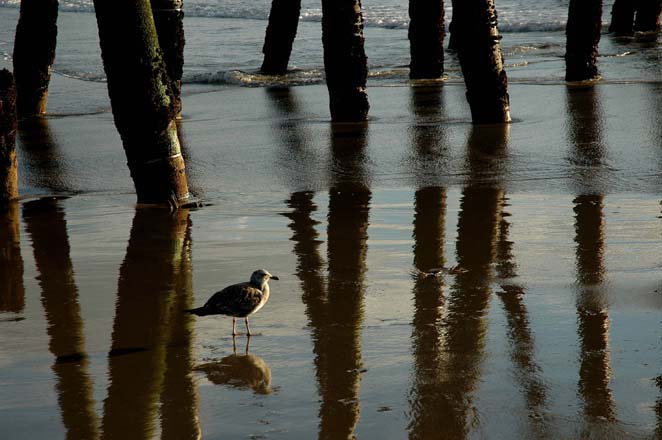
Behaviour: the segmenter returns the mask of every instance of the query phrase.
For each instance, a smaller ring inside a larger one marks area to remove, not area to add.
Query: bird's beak
[[[269,277],[274,280],[279,280],[279,277],[277,276],[273,276],[273,275]]]

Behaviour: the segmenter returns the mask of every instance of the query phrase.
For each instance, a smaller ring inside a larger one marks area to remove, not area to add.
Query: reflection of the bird
[[[272,379],[271,370],[269,366],[261,357],[248,353],[248,345],[249,337],[244,355],[237,355],[236,347],[233,354],[225,357],[219,361],[207,363],[195,367],[195,371],[204,372],[208,380],[217,385],[225,385],[240,389],[251,389],[258,394],[271,394],[273,390],[271,386]]]
[[[48,325],[49,349],[56,359],[53,368],[56,378],[56,386],[62,418],[68,439],[98,439],[98,422],[94,409],[91,380],[88,371],[88,363],[84,346],[83,326],[71,258],[65,216],[59,200],[54,198],[46,198],[28,202],[23,205],[23,216],[27,231],[31,240],[42,293],[41,297]]]
[[[112,336],[112,347],[109,358],[109,379],[108,394],[104,403],[103,438],[151,438],[156,433],[155,418],[161,405],[161,437],[166,438],[200,438],[196,414],[196,396],[190,372],[190,322],[180,311],[190,304],[190,252],[188,211],[179,210],[172,214],[162,209],[141,208],[136,211],[125,258],[120,270],[115,318]],[[186,417],[172,421],[172,417]]]
[[[57,192],[73,192],[73,187],[68,168],[62,157],[57,143],[49,127],[48,118],[29,118],[21,121],[18,128],[18,140],[17,144],[21,151],[21,160],[20,167],[28,171],[22,174],[28,185],[40,188],[45,188]]]
[[[580,193],[574,200],[577,279],[578,292],[577,301],[578,329],[581,350],[578,391],[583,403],[588,423],[598,420],[615,421],[615,410],[612,393],[609,387],[611,372],[609,346],[609,319],[602,285],[605,276],[604,259],[604,233],[603,196],[600,191],[606,153],[602,135],[603,118],[600,109],[598,93],[595,88],[583,89],[569,89],[567,94],[568,104],[568,138],[573,147],[570,155],[579,177]]]
[[[4,209],[0,209],[0,252],[0,312],[6,312],[19,313],[23,311],[25,300],[25,293],[23,281],[23,261],[20,250],[20,234],[19,223],[18,202],[14,201],[9,203]]]
[[[301,282],[304,302],[312,333],[316,372],[321,397],[319,438],[352,438],[359,416],[359,385],[362,365],[360,336],[363,317],[364,276],[366,264],[368,216],[371,194],[368,188],[364,154],[367,127],[362,124],[337,124],[332,127],[331,149],[333,161],[331,172],[333,184],[329,192],[329,204],[327,236],[328,280],[325,286],[322,271],[324,264],[319,252],[318,234],[315,228],[317,222],[311,218],[316,209],[311,192],[293,193],[288,203],[293,212],[285,215],[290,218],[297,259],[297,274]]]

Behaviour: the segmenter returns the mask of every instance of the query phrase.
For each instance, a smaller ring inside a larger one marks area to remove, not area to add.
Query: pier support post
[[[598,74],[596,62],[601,31],[602,17],[602,0],[570,0],[566,31],[566,81],[582,81],[596,78]]]
[[[7,207],[10,201],[18,198],[18,187],[17,168],[16,149],[15,144],[17,127],[16,104],[16,88],[12,74],[8,70],[4,69],[0,71],[0,211]]]
[[[115,123],[122,140],[136,190],[139,203],[170,203],[176,206],[186,202],[189,198],[185,167],[177,134],[176,123],[177,105],[158,40],[149,0],[117,0],[113,2],[93,0],[98,24],[101,49]]]
[[[633,26],[635,13],[637,6],[637,2],[630,0],[615,0],[612,7],[611,14],[611,21],[608,31],[618,36],[631,36],[634,32]]]
[[[410,20],[408,34],[411,58],[409,75],[411,79],[432,79],[441,77],[443,73],[444,51],[443,45],[445,34],[445,19],[444,0],[409,0],[409,14]]]
[[[662,11],[662,0],[639,0],[637,4],[636,16],[634,24],[634,32],[657,32],[660,28],[660,15]]]
[[[471,110],[473,123],[497,123],[510,122],[510,116],[509,97],[507,89],[507,76],[504,68],[502,54],[499,42],[501,38],[497,28],[497,15],[494,0],[475,0],[469,1],[453,0],[453,31],[456,35],[456,40],[458,55],[467,90],[466,94]]]
[[[324,62],[327,86],[329,91],[331,117],[333,121],[359,121],[366,120],[369,108],[368,98],[366,91],[367,69],[367,59],[364,49],[363,20],[360,0],[322,0],[322,37],[324,49]]]
[[[261,72],[268,75],[282,75],[286,73],[294,39],[295,39],[297,31],[301,5],[301,0],[272,0],[271,9],[263,47],[262,51],[264,55],[263,63],[260,69]]]
[[[158,37],[159,45],[162,49],[168,75],[175,100],[175,105],[178,117],[181,113],[182,108],[181,99],[181,88],[184,58],[184,52],[185,40],[183,23],[184,13],[182,8],[183,4],[183,0],[151,0],[151,6]]]
[[[16,30],[13,53],[13,69],[15,77],[17,92],[17,110],[20,117],[38,115],[46,112],[48,89],[51,73],[51,67],[55,58],[57,30],[58,0],[21,0],[20,9],[20,14]]]

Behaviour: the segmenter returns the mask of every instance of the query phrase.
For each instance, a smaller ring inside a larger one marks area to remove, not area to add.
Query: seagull
[[[244,318],[247,331],[247,336],[251,336],[248,317],[262,308],[268,300],[270,295],[270,289],[268,283],[269,279],[278,280],[280,279],[262,268],[253,272],[250,278],[250,281],[231,285],[217,292],[201,307],[185,310],[186,313],[202,316],[219,314],[232,316],[233,320],[232,336],[236,336],[236,318]]]

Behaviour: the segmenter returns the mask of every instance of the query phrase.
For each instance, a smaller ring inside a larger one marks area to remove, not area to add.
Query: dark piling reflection
[[[444,355],[442,347],[443,335],[442,319],[444,302],[444,283],[442,277],[427,277],[420,274],[434,268],[444,267],[444,232],[446,209],[446,193],[444,188],[434,187],[425,187],[416,191],[415,198],[413,230],[414,246],[414,267],[418,273],[414,282],[414,310],[412,339],[414,360],[414,377],[409,399],[410,410],[409,437],[413,439],[421,439],[436,438],[437,434],[444,429],[447,420],[438,413],[444,407],[445,387],[445,378],[442,370]]]
[[[322,393],[320,438],[351,438],[359,418],[359,389],[362,364],[361,355],[361,331],[363,319],[363,303],[369,219],[371,195],[368,184],[365,153],[367,124],[332,124],[331,150],[332,154],[332,185],[329,191],[327,238],[328,277],[324,325],[314,330],[316,362]]]
[[[279,174],[287,180],[288,187],[301,190],[307,190],[320,186],[318,182],[323,178],[321,170],[322,159],[315,148],[311,148],[310,137],[304,125],[304,116],[301,112],[301,105],[294,90],[287,87],[268,87],[266,91],[271,112],[272,127],[275,137],[278,141],[276,163],[284,171]]]
[[[457,262],[466,272],[456,274],[446,305],[446,313],[442,321],[443,333],[444,363],[440,368],[443,377],[445,391],[438,404],[439,415],[445,422],[440,428],[438,437],[459,439],[468,437],[472,426],[479,422],[474,411],[473,395],[479,383],[487,333],[486,319],[491,293],[490,282],[493,276],[492,267],[496,257],[498,224],[500,219],[502,191],[496,183],[484,183],[482,177],[486,167],[492,168],[502,156],[507,141],[508,125],[494,126],[472,126],[468,141],[468,171],[469,179],[462,194],[458,219],[456,250]]]
[[[33,248],[39,283],[42,291],[41,299],[45,312],[50,351],[55,357],[55,362],[52,368],[56,377],[56,387],[62,419],[66,432],[66,439],[98,438],[98,422],[94,409],[92,382],[88,372],[88,362],[84,345],[84,331],[70,251],[65,215],[58,198],[44,198],[23,204],[23,217]]]
[[[73,192],[74,188],[67,165],[63,160],[62,154],[55,138],[50,129],[48,119],[44,118],[29,118],[19,122],[17,146],[20,150],[21,158],[20,168],[26,170],[22,178],[30,186],[47,189],[55,192]]]
[[[411,88],[410,103],[411,110],[414,116],[414,121],[409,130],[411,139],[411,151],[406,159],[410,166],[411,172],[415,179],[417,186],[436,186],[442,175],[446,174],[448,158],[445,153],[448,149],[444,126],[442,122],[445,117],[444,108],[443,89],[438,85],[432,86],[419,86]]]
[[[604,125],[604,118],[600,103],[599,90],[595,87],[587,88],[567,88],[566,91],[568,120],[567,124],[567,139],[571,146],[568,157],[575,183],[575,192],[580,193],[599,193],[604,191],[608,181],[607,155],[605,144],[602,139],[602,133]]]
[[[12,201],[0,211],[0,312],[20,313],[23,311],[25,303],[25,292],[23,280],[24,267],[20,247],[20,232],[19,221],[18,202]]]
[[[178,440],[201,439],[201,431],[198,418],[198,403],[197,388],[191,372],[194,361],[192,350],[194,336],[190,317],[181,311],[193,308],[192,261],[192,246],[190,222],[188,215],[174,213],[181,218],[173,220],[183,222],[186,218],[186,229],[183,242],[181,246],[181,257],[178,261],[176,252],[174,259],[174,300],[168,320],[169,331],[165,361],[166,367],[161,396],[161,440]],[[175,233],[180,234],[180,224],[174,225]],[[174,239],[179,240],[179,234]]]
[[[191,304],[189,220],[187,210],[179,210],[174,213],[155,208],[136,209],[125,259],[120,269],[116,309],[112,337],[112,346],[109,356],[109,381],[108,394],[104,403],[103,438],[150,438],[156,435],[156,418],[161,403],[161,437],[166,438],[199,439],[200,432],[197,422],[197,400],[191,376],[190,332],[189,319],[180,311]]]
[[[325,284],[323,272],[324,262],[319,252],[320,241],[316,227],[318,223],[312,217],[317,209],[312,192],[294,192],[287,202],[292,211],[285,216],[291,219],[290,227],[293,232],[294,250],[297,256],[297,272],[303,291],[302,299],[305,305],[313,340],[316,374],[321,397],[319,435],[321,439],[342,439],[353,438],[360,411],[359,390],[362,363],[361,356],[361,331],[363,316],[364,279],[366,267],[368,217],[371,197],[365,167],[366,124],[333,124],[331,134],[332,167],[330,171],[333,184],[329,192],[329,204],[327,238],[328,280]]]
[[[655,437],[653,438],[662,438],[662,396],[657,398],[654,407],[654,411],[656,416]],[[662,375],[655,378],[654,381],[659,390],[662,392]]]
[[[602,138],[603,119],[596,89],[568,89],[568,137],[573,146],[570,156],[579,180],[579,195],[574,199],[576,256],[578,329],[581,350],[578,392],[583,402],[584,412],[588,422],[599,420],[615,421],[615,406],[609,385],[611,374],[609,344],[609,320],[606,300],[602,286],[605,276],[604,253],[604,225],[602,185],[606,152]]]
[[[581,351],[580,355],[579,392],[584,404],[584,413],[590,420],[599,419],[615,421],[615,406],[609,384],[611,376],[609,342],[609,319],[606,300],[601,285],[604,279],[604,227],[602,195],[580,195],[575,198],[574,203],[575,221],[578,295],[577,300],[578,327]]]
[[[435,438],[446,423],[445,417],[440,417],[439,411],[444,405],[445,382],[442,370],[444,355],[442,346],[443,336],[442,320],[444,301],[444,282],[442,277],[425,277],[420,273],[445,266],[444,252],[446,204],[446,189],[438,186],[425,186],[426,177],[435,178],[439,170],[434,167],[443,157],[443,152],[446,148],[444,134],[441,123],[443,105],[441,87],[436,85],[428,87],[411,87],[411,106],[416,121],[411,128],[413,172],[421,186],[415,193],[413,229],[415,278],[413,287],[414,309],[412,338],[414,362],[414,376],[409,398],[409,437],[419,439]],[[427,171],[432,173],[427,177]]]
[[[412,139],[412,143],[420,160],[427,160],[431,154],[437,154],[444,150],[445,146],[443,142],[443,127],[441,121],[443,114],[444,105],[443,98],[443,91],[440,85],[434,85],[432,86],[419,86],[410,88],[410,106],[415,118],[415,125],[411,128]]]
[[[524,300],[525,288],[514,281],[517,275],[517,264],[512,251],[513,243],[509,238],[511,224],[509,220],[511,214],[506,211],[508,205],[506,197],[502,201],[502,210],[498,228],[497,259],[496,272],[499,279],[501,289],[498,293],[506,315],[510,348],[510,358],[513,364],[513,375],[523,393],[527,407],[529,424],[531,431],[526,437],[541,439],[548,437],[542,414],[547,405],[548,388],[542,377],[542,370],[535,358],[535,339],[532,331],[528,312]]]

